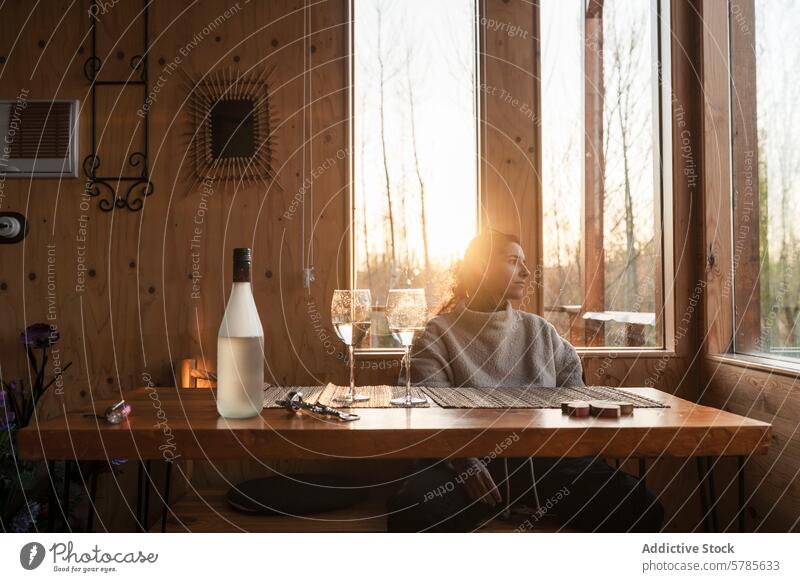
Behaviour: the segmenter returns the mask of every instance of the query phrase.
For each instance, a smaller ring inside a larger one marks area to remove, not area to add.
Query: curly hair
[[[496,230],[490,229],[480,234],[471,240],[461,260],[456,263],[451,270],[451,277],[452,281],[449,293],[442,301],[436,309],[436,314],[443,314],[452,311],[459,302],[468,299],[475,290],[492,254],[494,249],[500,243],[510,242],[520,244],[520,239],[516,236]]]

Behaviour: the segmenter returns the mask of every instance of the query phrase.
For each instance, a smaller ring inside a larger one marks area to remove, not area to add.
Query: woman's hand
[[[462,482],[466,490],[469,497],[474,501],[480,501],[489,505],[494,506],[502,500],[501,496],[498,489],[485,465],[475,457],[465,458],[453,459],[452,464],[457,474],[457,481]]]

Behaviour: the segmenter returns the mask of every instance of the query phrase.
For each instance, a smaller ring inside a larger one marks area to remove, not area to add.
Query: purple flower
[[[8,428],[13,428],[13,422],[15,419],[15,413],[5,408],[0,408],[0,430],[4,430]]]
[[[31,527],[37,518],[41,510],[41,506],[39,502],[35,501],[29,501],[27,505],[21,509],[17,515],[13,519],[11,523],[11,531],[18,533],[25,533],[30,531]]]
[[[36,323],[27,327],[24,332],[20,335],[20,340],[23,345],[29,348],[45,348],[53,345],[59,340],[60,335],[56,327],[43,323]]]
[[[5,390],[0,389],[0,429],[5,430],[8,426],[13,428],[12,424],[15,419],[15,414],[13,410],[9,410],[6,406],[7,402],[7,396]]]

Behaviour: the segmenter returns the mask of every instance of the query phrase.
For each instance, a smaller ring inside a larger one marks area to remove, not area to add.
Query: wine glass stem
[[[348,345],[349,354],[350,376],[350,384],[349,395],[352,400],[354,400],[355,396],[354,371],[354,348],[352,344]]]
[[[411,394],[410,390],[411,384],[411,367],[410,350],[410,346],[406,344],[405,349],[406,373],[406,394],[405,398],[407,403],[411,403]]]

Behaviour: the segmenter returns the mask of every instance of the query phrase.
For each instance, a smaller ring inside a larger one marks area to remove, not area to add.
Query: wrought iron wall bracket
[[[130,58],[131,75],[126,80],[101,80],[97,78],[104,62],[97,55],[97,16],[100,12],[97,0],[92,0],[92,5],[89,11],[92,45],[92,54],[85,62],[83,67],[84,75],[91,84],[92,106],[92,151],[83,161],[83,171],[86,178],[85,193],[98,199],[98,208],[108,213],[116,208],[137,212],[143,208],[145,198],[153,193],[154,187],[150,179],[149,160],[149,109],[144,107],[139,115],[143,118],[144,138],[144,151],[135,151],[128,156],[127,165],[131,170],[130,174],[115,176],[97,175],[102,163],[97,148],[97,92],[100,87],[110,86],[141,87],[143,94],[143,105],[149,95],[148,76],[148,63],[149,45],[148,14],[149,0],[143,0],[144,38],[144,46],[141,53]]]

